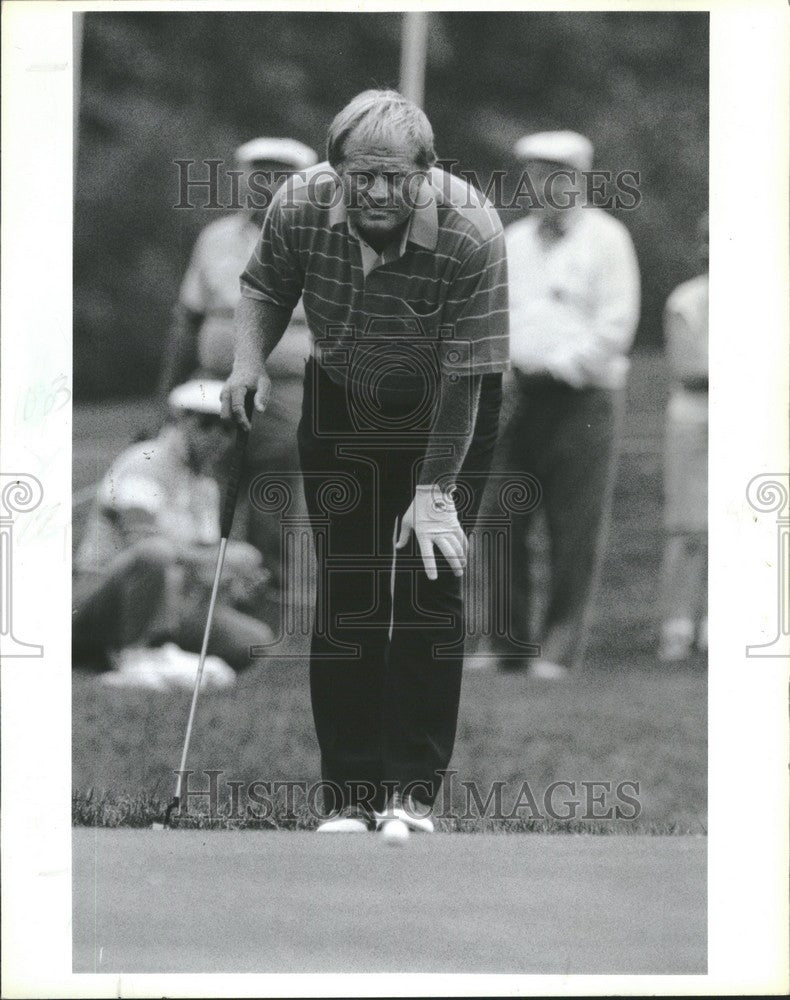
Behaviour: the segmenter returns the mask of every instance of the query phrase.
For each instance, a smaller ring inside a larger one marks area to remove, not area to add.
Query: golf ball
[[[396,845],[405,842],[409,836],[409,829],[406,823],[399,819],[393,819],[385,823],[380,834],[386,843]]]

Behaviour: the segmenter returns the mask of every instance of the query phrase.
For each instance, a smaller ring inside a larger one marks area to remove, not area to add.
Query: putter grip
[[[249,432],[237,424],[235,440],[232,451],[226,485],[221,508],[220,521],[221,537],[227,539],[230,534],[234,518],[240,484],[244,468],[245,456]],[[254,393],[251,389],[247,394],[245,401],[245,409],[248,419],[252,421]]]

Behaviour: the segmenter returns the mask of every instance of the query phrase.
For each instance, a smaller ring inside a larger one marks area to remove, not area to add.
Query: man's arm
[[[263,300],[242,296],[236,311],[235,317],[237,342],[233,368],[221,393],[223,419],[232,419],[246,429],[250,429],[244,406],[246,396],[249,391],[255,391],[254,408],[260,412],[265,412],[271,392],[271,381],[266,371],[265,362],[282,337],[288,324],[292,310]]]
[[[267,211],[258,241],[241,279],[242,297],[236,311],[236,348],[233,369],[222,391],[222,418],[233,420],[246,430],[251,429],[244,405],[246,395],[252,389],[255,393],[254,407],[261,413],[266,409],[271,391],[271,382],[266,371],[265,362],[280,340],[302,293],[304,277],[298,255],[291,244],[293,217],[284,218],[282,202],[287,185],[283,185]]]
[[[502,231],[497,219],[489,238],[468,255],[448,288],[443,318],[452,327],[457,343],[469,350],[465,371],[444,372],[441,377],[438,408],[412,503],[404,515],[396,548],[402,548],[413,530],[416,535],[428,579],[437,580],[434,546],[442,552],[454,574],[461,577],[466,564],[467,540],[458,520],[450,491],[470,446],[480,397],[482,373],[506,370],[508,362],[508,333],[507,262]]]
[[[185,381],[198,368],[198,338],[199,330],[210,308],[210,299],[206,277],[210,259],[207,255],[207,249],[210,242],[209,227],[199,234],[193,247],[187,268],[182,279],[167,338],[159,384],[160,397],[165,398],[171,389]]]
[[[595,254],[593,315],[587,320],[580,314],[572,323],[563,315],[560,326],[551,331],[553,346],[546,353],[548,370],[557,378],[576,388],[583,388],[606,372],[615,358],[624,357],[631,347],[639,320],[640,298],[640,278],[635,250],[628,232],[622,227],[601,235],[597,243],[591,243],[591,252]]]
[[[430,487],[437,485],[446,491],[455,486],[455,480],[471,443],[479,401],[482,376],[476,375],[463,377],[443,375],[441,381],[438,407],[418,481],[418,487]]]
[[[464,377],[445,375],[441,379],[438,407],[416,487],[414,499],[403,518],[396,548],[401,548],[407,543],[411,530],[415,532],[428,579],[435,580],[438,576],[433,547],[438,547],[456,576],[461,576],[466,565],[467,539],[458,521],[451,492],[472,439],[480,395],[482,377],[478,374]]]
[[[586,352],[581,352],[580,363],[585,375],[594,376],[600,364],[606,364],[611,358],[626,355],[631,348],[639,321],[640,303],[640,273],[634,245],[628,232],[623,227],[614,232],[599,251],[601,256],[598,273],[595,320],[592,326],[592,339],[588,342]]]

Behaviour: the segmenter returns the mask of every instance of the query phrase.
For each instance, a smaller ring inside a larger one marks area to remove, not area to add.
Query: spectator
[[[210,470],[232,439],[232,429],[219,419],[221,383],[206,380],[178,386],[170,395],[171,417],[155,439],[136,443],[121,453],[100,482],[88,525],[74,561],[73,663],[96,668],[128,666],[142,658],[156,665],[157,653],[169,642],[191,653],[200,651],[220,538],[218,485]],[[249,646],[271,641],[271,632],[263,623],[236,608],[244,605],[264,576],[258,551],[246,542],[232,541],[226,549],[226,577],[218,599],[208,651],[239,671],[250,665]],[[182,660],[190,674],[194,681],[194,665]]]
[[[695,641],[699,649],[707,649],[706,575],[707,571],[707,452],[708,416],[708,218],[706,213],[698,223],[699,255],[705,272],[677,287],[669,297],[665,311],[665,338],[672,385],[666,420],[665,471],[665,544],[662,589],[662,619],[659,658],[667,663],[688,658]]]
[[[199,235],[181,287],[166,350],[160,388],[164,397],[178,383],[195,374],[215,379],[226,379],[232,367],[235,339],[234,312],[240,297],[239,279],[254,248],[266,210],[274,192],[287,177],[316,163],[316,152],[296,140],[261,137],[243,144],[234,153],[238,169],[244,172],[239,184],[239,203],[244,207],[209,224]],[[247,478],[240,491],[235,534],[244,537],[259,549],[271,574],[272,586],[280,588],[279,525],[275,516],[258,511],[247,501],[249,484],[259,472],[297,474],[298,466],[293,443],[301,412],[301,390],[305,362],[310,352],[310,336],[300,302],[291,317],[290,326],[267,365],[272,379],[272,394],[265,421],[258,422],[251,436],[247,454]],[[304,505],[297,488],[295,502]]]
[[[512,637],[521,643],[539,643],[541,655],[531,663],[530,673],[545,680],[559,679],[582,663],[611,506],[629,351],[636,329],[639,310],[639,274],[634,248],[625,226],[602,209],[580,203],[580,172],[592,168],[593,149],[589,139],[572,132],[541,132],[523,137],[515,149],[539,198],[541,206],[505,230],[510,280],[512,377],[509,381],[503,412],[502,461],[507,472],[528,472],[540,482],[550,553],[550,575],[543,628],[536,630],[532,621],[537,596],[526,538],[535,527],[537,510],[514,518],[510,606]],[[528,659],[509,656],[499,660],[502,668],[525,668]]]

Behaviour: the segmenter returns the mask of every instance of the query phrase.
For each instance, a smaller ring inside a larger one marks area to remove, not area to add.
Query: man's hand
[[[436,580],[438,575],[434,552],[434,545],[443,554],[455,576],[462,576],[466,565],[467,549],[467,539],[459,523],[452,498],[437,486],[417,486],[413,500],[403,517],[400,534],[395,549],[402,549],[407,543],[413,530],[416,536],[428,580]]]
[[[569,345],[565,351],[557,351],[551,360],[549,368],[553,376],[578,389],[588,386],[591,382],[595,383],[605,369],[611,355],[600,344],[585,344],[581,345]]]
[[[258,412],[264,412],[268,404],[272,389],[272,384],[264,366],[257,370],[244,371],[233,369],[221,391],[221,417],[225,420],[232,420],[248,431],[252,428],[245,410],[245,399],[249,391],[255,391],[254,406]]]

